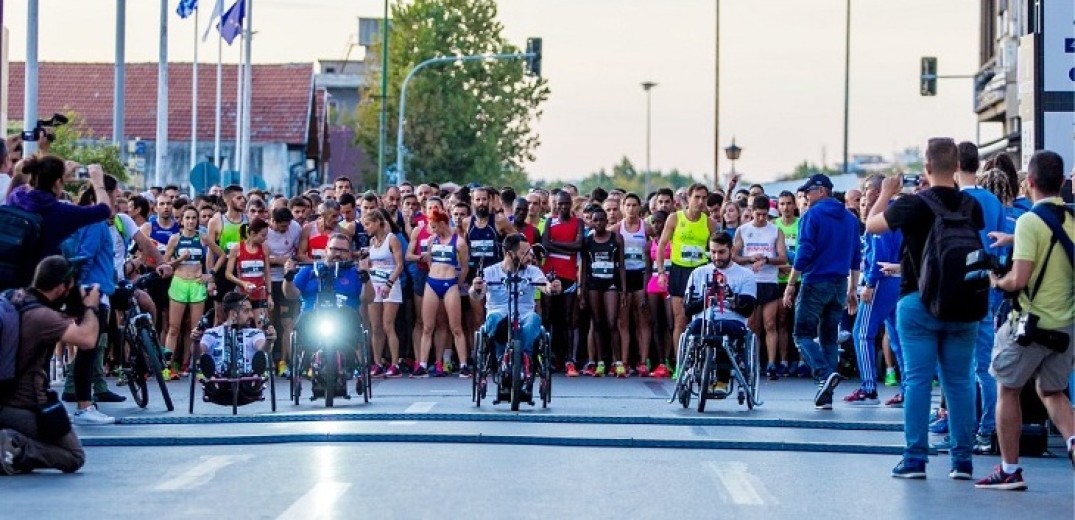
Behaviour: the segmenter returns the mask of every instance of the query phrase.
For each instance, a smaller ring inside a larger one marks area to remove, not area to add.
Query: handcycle
[[[547,407],[552,398],[551,338],[544,329],[535,341],[533,369],[526,373],[524,367],[519,306],[519,291],[515,289],[524,282],[536,287],[544,285],[532,282],[516,274],[511,274],[500,282],[486,282],[487,286],[507,285],[509,294],[508,315],[500,323],[497,331],[486,331],[484,324],[475,334],[475,366],[472,375],[472,399],[478,408],[486,397],[490,377],[496,386],[496,396],[493,401],[494,406],[505,400],[510,400],[511,410],[518,411],[523,400],[534,407],[533,392],[535,377],[539,377],[538,392],[543,408]],[[496,359],[493,340],[498,337],[505,340],[506,348],[503,358],[506,362]]]
[[[188,412],[193,415],[198,374],[202,374],[203,401],[226,406],[230,404],[235,416],[239,407],[263,400],[263,393],[266,386],[270,389],[271,411],[276,412],[275,372],[270,364],[272,346],[266,351],[256,351],[253,356],[261,356],[265,366],[264,370],[248,370],[245,364],[242,342],[239,336],[244,328],[239,323],[227,328],[223,338],[223,349],[227,359],[226,375],[205,374],[200,362],[192,364],[189,406]],[[209,317],[213,310],[209,310],[201,319],[196,327],[199,331],[203,332],[209,328]],[[190,348],[197,348],[196,344]]]
[[[749,410],[764,404],[759,398],[760,365],[754,336],[741,321],[720,318],[727,307],[728,292],[721,273],[715,271],[713,282],[706,294],[706,305],[703,310],[700,327],[690,327],[680,336],[677,351],[677,358],[680,362],[679,374],[669,404],[677,401],[685,408],[689,407],[692,396],[698,396],[697,411],[703,413],[709,399],[725,399],[734,392],[740,405],[746,404]],[[726,390],[718,391],[713,388],[715,382],[720,381],[720,371],[728,371],[732,377],[728,380]],[[693,286],[689,289],[692,295],[697,295]]]
[[[351,399],[347,386],[349,365],[353,365],[356,392],[362,396],[364,403],[369,403],[372,391],[372,353],[368,332],[361,322],[358,312],[342,304],[332,288],[341,271],[354,267],[355,263],[350,260],[329,265],[322,262],[300,263],[296,266],[311,266],[319,284],[316,304],[312,311],[303,313],[291,335],[292,352],[289,364],[293,368],[290,387],[291,398],[295,405],[299,404],[302,391],[302,377],[308,377],[312,384],[310,401],[324,397],[326,407],[333,407],[336,397]],[[348,364],[346,355],[351,346],[347,340],[355,341],[352,362]],[[358,334],[348,334],[350,325],[357,327]]]
[[[152,316],[148,313],[142,312],[137,302],[136,291],[159,279],[159,275],[155,271],[139,276],[134,282],[127,280],[119,282],[111,299],[113,306],[116,310],[124,313],[123,333],[124,349],[124,360],[120,369],[121,378],[124,378],[134,401],[141,408],[146,408],[149,400],[147,384],[147,380],[151,375],[157,382],[168,411],[173,411],[174,407],[162,372],[169,360],[155,330]]]

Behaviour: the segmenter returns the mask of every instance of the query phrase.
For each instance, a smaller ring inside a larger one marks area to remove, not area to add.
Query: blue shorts
[[[427,278],[426,283],[429,288],[436,294],[438,298],[443,299],[449,289],[457,285],[457,278],[447,279],[443,279]]]
[[[425,290],[426,282],[429,272],[418,269],[416,269],[411,273],[412,277],[412,282],[414,295],[418,297],[423,297]]]

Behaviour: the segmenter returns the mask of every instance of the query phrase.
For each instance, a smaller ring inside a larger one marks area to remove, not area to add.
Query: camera
[[[49,133],[46,129],[64,125],[69,122],[68,118],[62,114],[54,113],[50,119],[44,120],[38,120],[34,129],[23,131],[21,136],[23,141],[38,141],[43,136],[50,142],[55,141],[55,135]]]
[[[913,174],[906,174],[902,176],[902,186],[905,188],[912,188],[917,187],[920,183],[920,176]]]
[[[76,171],[76,178],[79,180],[89,180],[90,176],[88,170],[85,166],[80,166]]]
[[[983,282],[988,285],[991,273],[1002,276],[1008,272],[1011,267],[1009,258],[1003,258],[990,254],[984,250],[977,250],[967,255],[965,264],[968,269],[963,279],[967,282]]]

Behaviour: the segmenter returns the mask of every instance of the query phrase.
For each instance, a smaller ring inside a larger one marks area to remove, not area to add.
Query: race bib
[[[614,263],[610,261],[594,261],[592,264],[592,270],[594,278],[609,279],[613,278],[614,272]]]
[[[645,259],[644,255],[644,251],[642,248],[634,247],[625,247],[625,262],[640,262],[644,263]]]
[[[327,251],[323,249],[317,249],[311,251],[311,257],[316,261],[321,261],[325,259]]]
[[[681,251],[681,256],[685,261],[694,262],[704,261],[704,252],[701,247],[689,245],[683,245]]]
[[[474,240],[471,242],[472,256],[476,257],[491,258],[495,256],[495,242],[492,240]]]
[[[373,280],[378,283],[387,283],[390,277],[391,271],[379,269],[373,269],[370,273]]]

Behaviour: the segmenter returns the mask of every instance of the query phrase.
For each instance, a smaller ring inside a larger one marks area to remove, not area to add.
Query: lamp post
[[[733,135],[732,144],[724,148],[725,153],[727,158],[731,161],[731,173],[733,180],[736,174],[735,167],[735,161],[739,159],[742,149],[735,144],[735,140]]]
[[[650,189],[650,174],[651,128],[651,89],[659,84],[655,82],[647,81],[641,84],[646,94],[646,135],[645,158],[644,187],[643,197],[648,196]]]

